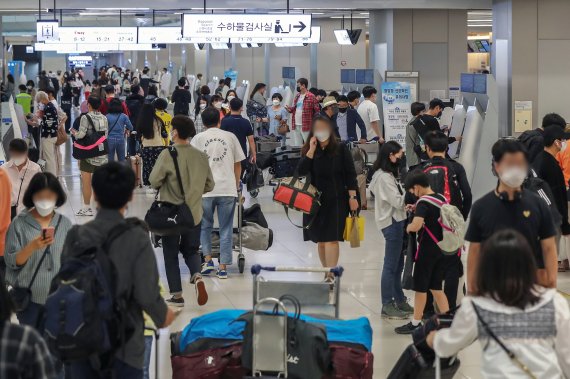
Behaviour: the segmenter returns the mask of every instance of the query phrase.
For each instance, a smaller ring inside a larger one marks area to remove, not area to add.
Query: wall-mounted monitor
[[[374,70],[372,69],[356,69],[355,72],[355,83],[358,84],[366,84],[373,85],[374,83]]]
[[[491,47],[488,40],[481,40],[481,43],[486,52],[491,52]]]
[[[460,86],[461,92],[473,93],[474,85],[474,74],[464,73],[461,74]]]
[[[12,51],[13,55],[13,60],[31,62],[40,62],[41,58],[40,54],[33,49],[30,53],[29,45],[13,45]]]
[[[295,79],[295,67],[284,67],[286,66],[282,67],[282,78],[285,79]]]
[[[341,69],[341,83],[354,83],[356,82],[355,75],[355,69]]]
[[[473,92],[475,93],[482,94],[486,94],[487,92],[487,75],[485,74],[473,74]]]

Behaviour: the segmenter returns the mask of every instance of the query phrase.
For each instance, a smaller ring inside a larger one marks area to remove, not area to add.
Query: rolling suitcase
[[[140,156],[136,155],[134,156],[130,156],[129,159],[130,165],[133,170],[135,174],[135,186],[141,188],[142,188],[142,159]]]
[[[291,147],[287,146],[285,147],[281,147],[275,150],[273,154],[273,173],[276,178],[292,177],[294,173],[301,158],[301,149],[298,147]]]

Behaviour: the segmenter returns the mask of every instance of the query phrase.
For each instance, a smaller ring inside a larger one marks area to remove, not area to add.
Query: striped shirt
[[[53,379],[57,377],[54,364],[45,342],[35,329],[29,326],[13,324],[5,320],[0,326],[0,378],[45,379]]]
[[[29,243],[40,235],[42,228],[36,219],[30,214],[28,210],[23,210],[13,221],[10,226],[6,236],[5,261],[7,266],[6,271],[6,282],[13,286],[27,287],[40,260],[45,249],[41,249],[34,251],[25,264],[21,266],[16,265],[16,255],[20,251]],[[55,227],[60,217],[61,220],[55,234],[54,242],[51,246],[31,288],[31,301],[38,304],[45,304],[48,295],[51,282],[60,269],[61,254],[67,234],[72,225],[69,219],[60,214],[56,213],[50,222],[50,226]]]

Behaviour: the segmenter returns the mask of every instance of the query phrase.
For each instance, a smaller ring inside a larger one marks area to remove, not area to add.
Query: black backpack
[[[430,160],[421,164],[422,171],[427,174],[431,188],[435,192],[444,196],[448,203],[456,207],[461,211],[463,207],[461,191],[460,190],[457,176],[453,168],[452,159],[445,159],[435,162]]]
[[[550,208],[553,219],[554,224],[558,227],[562,224],[562,216],[559,211],[556,205],[552,191],[548,183],[542,179],[538,177],[538,175],[534,169],[530,169],[529,175],[523,184],[523,188],[532,192],[536,194],[543,199]]]
[[[528,162],[532,163],[535,159],[539,153],[543,151],[544,141],[542,133],[536,129],[528,130],[524,132],[519,136],[517,140],[523,144],[529,153]]]
[[[44,318],[45,324],[45,338],[52,352],[63,362],[86,360],[99,364],[101,368],[108,368],[114,355],[133,334],[134,328],[127,320],[126,296],[116,296],[116,270],[108,255],[109,249],[117,238],[135,226],[135,222],[128,220],[119,224],[107,235],[88,242],[79,240],[79,227],[75,227],[69,232],[75,234],[73,245],[69,249],[73,252],[73,256],[63,262],[59,272],[52,281],[49,295],[46,301]]]

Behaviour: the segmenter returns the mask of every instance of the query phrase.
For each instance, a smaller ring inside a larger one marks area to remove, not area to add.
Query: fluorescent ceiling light
[[[100,10],[98,11],[105,10],[113,10],[117,11],[122,10],[149,10],[151,9],[147,7],[143,8],[131,7],[132,8],[127,7],[119,8],[108,8],[104,7],[106,8],[84,8],[87,10]]]
[[[468,19],[468,22],[492,22],[492,19]]]
[[[369,15],[369,12],[361,12],[358,14],[365,15]]]
[[[278,42],[274,44],[276,45],[274,46],[279,47],[301,47],[306,46],[302,43],[298,43],[282,42]]]
[[[468,36],[467,40],[489,40],[491,39],[491,35],[487,34],[483,35]]]
[[[322,12],[313,12],[312,15],[324,15],[324,13]]]
[[[491,25],[484,25],[480,24],[482,25],[476,24],[478,25],[468,25],[468,27],[483,27],[488,28],[493,26]]]
[[[113,12],[81,12],[80,11],[79,16],[115,16],[120,14],[121,13]]]
[[[0,13],[5,13],[9,12],[14,13],[25,13],[23,12],[35,13],[39,10],[37,9],[0,9]],[[47,13],[49,12],[49,9],[45,8],[47,9],[43,9],[40,11]]]

